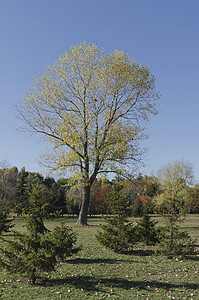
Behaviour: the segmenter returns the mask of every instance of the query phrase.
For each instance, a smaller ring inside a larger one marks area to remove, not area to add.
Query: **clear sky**
[[[39,138],[29,136],[16,130],[18,120],[14,117],[13,105],[18,100],[32,87],[33,77],[37,72],[42,72],[43,68],[57,60],[59,56],[72,46],[82,41],[89,43],[95,43],[106,51],[123,50],[134,58],[136,62],[149,66],[156,79],[157,88],[160,92],[161,96],[158,115],[152,119],[147,129],[150,138],[142,145],[148,148],[145,158],[146,167],[141,172],[148,174],[155,171],[170,161],[182,159],[188,160],[193,164],[197,182],[199,179],[199,140],[198,136],[199,122],[199,103],[198,99],[199,77],[199,0],[193,0],[56,0],[0,0],[0,162],[4,159],[8,160],[12,166],[16,165],[19,169],[24,165],[28,171],[38,171],[45,175],[46,170],[37,163],[38,154],[46,147]]]

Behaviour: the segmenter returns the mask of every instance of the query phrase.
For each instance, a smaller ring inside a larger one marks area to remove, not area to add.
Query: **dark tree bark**
[[[91,188],[90,184],[85,184],[84,186],[83,197],[80,210],[79,215],[77,222],[78,225],[88,225],[87,220],[88,209],[90,201],[90,192]]]

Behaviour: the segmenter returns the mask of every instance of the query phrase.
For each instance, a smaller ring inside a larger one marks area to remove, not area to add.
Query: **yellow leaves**
[[[156,201],[158,205],[163,205],[171,212],[175,209],[180,216],[180,211],[182,212],[185,208],[188,195],[189,186],[192,182],[193,176],[192,171],[193,173],[192,167],[190,163],[183,160],[177,161],[170,163],[159,170],[158,175],[160,181],[162,185],[162,194],[158,195]]]
[[[59,58],[58,62],[46,68],[43,74],[34,81],[33,87],[19,103],[19,108],[22,118],[31,130],[41,133],[46,137],[46,141],[54,146],[55,156],[51,156],[51,160],[56,169],[72,168],[77,170],[87,155],[92,170],[97,159],[102,161],[106,164],[111,168],[115,168],[115,162],[122,162],[127,156],[132,157],[135,148],[137,139],[141,139],[140,130],[137,125],[137,119],[142,125],[154,111],[154,104],[152,100],[156,100],[157,96],[155,93],[154,78],[147,67],[136,64],[134,60],[122,51],[116,50],[112,53],[105,54],[103,49],[94,44],[87,44],[83,42],[71,48]]]

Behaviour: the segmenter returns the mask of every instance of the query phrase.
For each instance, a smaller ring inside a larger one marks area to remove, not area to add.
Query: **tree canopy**
[[[193,170],[192,165],[187,161],[181,160],[179,161],[175,161],[170,163],[166,166],[161,168],[158,173],[158,177],[161,184],[161,192],[156,198],[157,204],[163,207],[166,215],[173,220],[177,221],[187,210],[188,200],[189,199],[190,187],[193,183]]]
[[[25,124],[25,128],[32,132],[41,134],[46,142],[53,145],[53,150],[42,159],[51,170],[64,172],[69,169],[77,174],[84,184],[85,190],[81,208],[84,216],[79,219],[79,224],[87,224],[87,219],[84,214],[87,214],[90,196],[90,188],[99,172],[122,172],[131,171],[131,163],[140,159],[140,148],[138,144],[143,137],[143,130],[151,114],[156,114],[156,102],[159,97],[155,87],[155,78],[151,73],[149,67],[138,64],[130,57],[122,51],[116,51],[106,54],[103,49],[94,44],[82,43],[73,47],[59,57],[58,61],[45,69],[44,73],[39,75],[34,81],[32,89],[18,102],[17,107],[19,115]]]

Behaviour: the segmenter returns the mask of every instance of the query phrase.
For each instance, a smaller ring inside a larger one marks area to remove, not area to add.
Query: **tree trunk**
[[[30,280],[31,280],[31,284],[34,285],[35,285],[36,281],[36,272],[35,268],[33,268]]]
[[[77,222],[78,225],[88,225],[87,223],[87,219],[88,211],[90,200],[90,193],[91,187],[90,185],[86,185],[84,186],[83,197],[80,210],[79,215]]]

